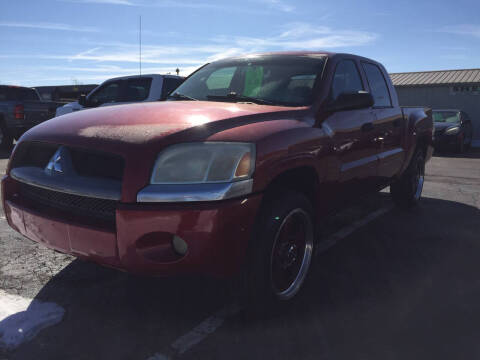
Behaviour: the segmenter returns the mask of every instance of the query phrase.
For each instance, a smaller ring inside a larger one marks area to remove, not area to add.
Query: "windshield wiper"
[[[207,95],[208,100],[232,100],[236,102],[249,102],[257,104],[266,105],[274,105],[276,104],[272,102],[267,100],[262,99],[243,95],[232,92],[232,93],[225,95]]]
[[[189,96],[176,92],[167,97],[167,98],[171,98],[181,100],[186,100],[199,101],[199,100]]]

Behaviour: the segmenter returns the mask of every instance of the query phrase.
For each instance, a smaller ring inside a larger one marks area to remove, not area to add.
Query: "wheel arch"
[[[317,198],[320,181],[317,171],[313,166],[306,165],[302,165],[287,169],[275,175],[266,186],[265,191],[265,196],[268,197],[281,189],[287,189],[301,193],[311,200]],[[313,202],[311,206],[315,206]]]
[[[271,202],[279,196],[283,192],[288,191],[292,191],[300,193],[306,197],[310,201],[314,214],[314,221],[317,220],[322,211],[319,207],[321,203],[319,200],[320,198],[321,180],[317,170],[313,165],[303,165],[295,166],[284,170],[275,174],[265,186],[263,191],[264,195],[259,210],[257,220],[255,226],[255,230],[257,229],[261,222],[265,210]]]
[[[405,134],[406,138],[407,149],[405,161],[399,176],[407,169],[413,156],[418,149],[422,150],[427,160],[430,159],[433,147],[433,133],[434,129],[432,117],[432,110],[428,108],[421,109],[420,107],[412,110],[408,115],[408,126]]]

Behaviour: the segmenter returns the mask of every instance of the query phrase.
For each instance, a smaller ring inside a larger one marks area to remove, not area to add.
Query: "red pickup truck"
[[[24,134],[14,149],[3,184],[3,203],[9,226],[31,239],[57,250],[115,268],[152,275],[204,274],[223,277],[241,274],[250,296],[265,299],[291,299],[299,290],[308,272],[315,246],[322,241],[317,224],[326,214],[354,197],[389,186],[394,202],[405,208],[416,204],[421,196],[425,163],[431,157],[433,124],[430,110],[419,108],[400,108],[394,88],[383,66],[372,60],[353,55],[322,52],[258,54],[221,60],[205,65],[191,75],[163,102],[134,104],[92,109],[55,118],[39,125]]]

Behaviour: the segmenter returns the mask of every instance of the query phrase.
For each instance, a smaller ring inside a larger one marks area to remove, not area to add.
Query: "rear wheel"
[[[471,149],[472,137],[473,136],[470,136],[465,146],[465,148],[467,151]]]
[[[313,213],[312,206],[305,196],[296,192],[286,191],[284,192],[276,192],[267,202],[263,208],[256,233],[250,248],[248,266],[246,270],[246,279],[245,289],[247,297],[247,302],[250,307],[259,309],[274,301],[292,299],[299,291],[304,283],[308,273],[313,255],[314,239]]]
[[[465,146],[466,148],[464,136],[462,136],[457,139],[456,150],[456,152],[459,154],[463,154],[465,151]]]
[[[413,156],[408,167],[399,179],[394,182],[390,187],[390,192],[393,200],[397,206],[408,209],[416,205],[421,197],[424,182],[425,170],[425,157],[423,151],[417,150]]]

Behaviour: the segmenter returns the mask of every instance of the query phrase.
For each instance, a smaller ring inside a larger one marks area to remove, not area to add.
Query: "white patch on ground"
[[[57,304],[50,302],[43,302],[36,300],[27,299],[20,296],[9,294],[0,289],[0,348],[14,349],[24,342],[34,338],[39,332],[45,328],[59,323],[63,318],[65,310]]]
[[[184,353],[202,341],[208,336],[217,330],[224,322],[228,318],[238,313],[242,308],[236,304],[232,304],[223,308],[203,321],[190,331],[177,339],[171,344],[169,349],[161,353],[158,353],[148,358],[148,360],[169,360]]]

